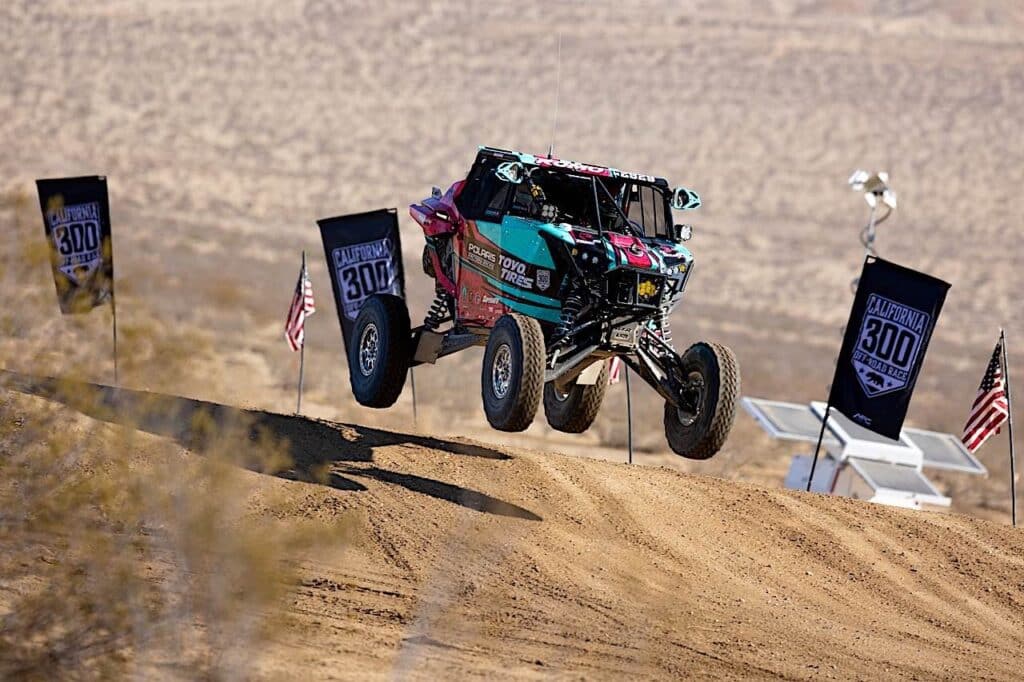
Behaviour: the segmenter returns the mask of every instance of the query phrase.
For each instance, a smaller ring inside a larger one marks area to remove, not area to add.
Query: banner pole
[[[113,291],[113,284],[111,294],[112,315],[113,347],[114,379],[114,383],[115,387],[119,387],[118,352],[117,335],[116,296]]]
[[[627,434],[628,456],[628,463],[633,464],[633,435],[632,420],[631,399],[630,374],[628,366],[623,363],[623,370],[625,374],[625,379],[627,395]]]
[[[1008,410],[1008,429],[1010,456],[1011,505],[1011,513],[1012,525],[1016,527],[1016,485],[1015,462],[1014,440],[1013,433],[1013,412],[1010,381],[1007,353],[1004,330],[1000,329],[1000,341],[1002,349],[1002,360],[1006,391]]]
[[[819,453],[827,423],[829,418],[831,407],[830,403],[826,405],[825,415],[822,420],[822,425],[819,434],[808,480],[806,488],[807,493],[811,491],[811,487],[819,455]]]
[[[298,393],[297,400],[296,415],[301,414],[301,404],[303,388],[304,368],[305,330],[305,323],[303,319],[303,339],[300,348],[300,362],[298,384]],[[306,253],[304,249],[302,252],[302,281],[300,282],[302,299],[301,306],[305,307],[305,283],[308,276],[306,269]]]
[[[413,416],[414,422],[414,427],[416,427],[418,423],[417,403],[415,378],[414,369],[410,367],[409,374],[411,383]]]

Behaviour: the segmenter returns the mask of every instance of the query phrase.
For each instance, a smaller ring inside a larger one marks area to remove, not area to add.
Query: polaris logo
[[[495,263],[497,260],[496,254],[485,249],[474,243],[471,242],[467,244],[469,253],[485,260],[491,263]]]

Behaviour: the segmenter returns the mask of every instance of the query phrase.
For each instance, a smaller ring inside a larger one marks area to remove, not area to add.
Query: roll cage
[[[605,231],[670,240],[672,232],[671,198],[668,183],[664,179],[625,173],[606,168],[547,159],[532,164],[528,155],[484,148],[479,154],[456,201],[462,215],[470,219],[498,222],[507,214],[552,223],[569,223],[576,227],[601,232]],[[495,175],[499,165],[512,161],[522,163],[526,170],[522,182],[513,185]]]

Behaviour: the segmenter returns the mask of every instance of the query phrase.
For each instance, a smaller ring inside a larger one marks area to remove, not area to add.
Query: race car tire
[[[593,423],[603,402],[608,387],[609,363],[602,360],[602,367],[595,383],[591,385],[579,385],[574,380],[565,392],[558,389],[554,382],[547,382],[544,387],[543,402],[545,415],[548,423],[553,429],[567,433],[584,433]]]
[[[485,350],[482,366],[481,387],[484,411],[491,426],[498,430],[512,432],[525,430],[532,423],[540,403],[544,382],[545,349],[543,333],[538,320],[514,313],[501,316],[491,331]]]
[[[693,345],[684,353],[681,359],[684,374],[691,376],[698,373],[704,382],[697,414],[693,416],[666,402],[664,413],[664,426],[668,444],[675,453],[688,459],[703,460],[709,459],[719,451],[726,441],[735,417],[737,400],[740,392],[740,378],[738,364],[734,354],[728,347],[719,344],[702,342]]]
[[[367,299],[363,304],[353,326],[348,353],[350,384],[357,402],[367,407],[384,408],[392,406],[402,392],[409,367],[411,342],[409,314],[404,300],[398,296],[377,294]]]

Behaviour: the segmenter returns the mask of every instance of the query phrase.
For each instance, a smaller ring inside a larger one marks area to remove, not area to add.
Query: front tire
[[[523,431],[532,423],[540,403],[544,382],[545,349],[543,333],[538,320],[514,313],[501,316],[491,331],[486,347],[482,367],[481,386],[484,411],[491,426],[498,430],[512,432]]]
[[[411,341],[409,315],[404,299],[393,295],[374,295],[363,303],[354,325],[348,349],[350,383],[357,402],[367,407],[384,408],[392,406],[402,392],[409,366]]]
[[[576,434],[585,432],[593,423],[599,411],[606,393],[608,384],[609,366],[608,362],[602,361],[602,367],[594,385],[581,385],[574,382],[564,392],[557,387],[554,382],[547,382],[544,387],[543,404],[548,424],[554,429],[563,432]]]
[[[737,400],[740,392],[740,381],[738,364],[732,351],[724,345],[703,342],[692,345],[683,355],[681,361],[684,377],[700,376],[703,381],[703,388],[699,393],[696,413],[691,413],[666,403],[664,411],[664,426],[668,444],[675,453],[688,459],[703,460],[709,459],[719,451],[726,441],[735,417]]]

